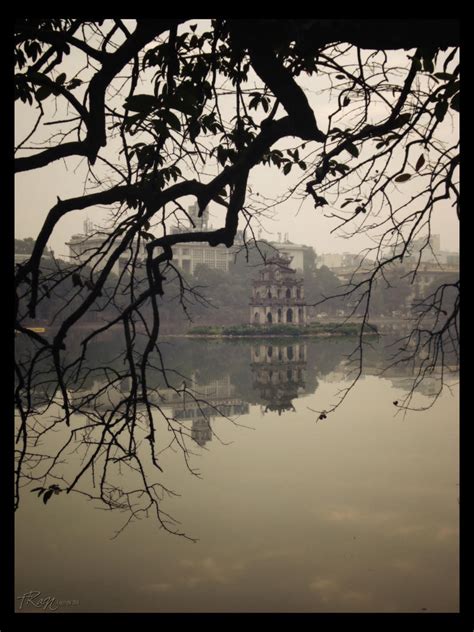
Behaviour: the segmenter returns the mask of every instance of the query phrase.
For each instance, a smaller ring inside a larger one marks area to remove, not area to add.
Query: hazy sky
[[[57,161],[42,169],[16,175],[15,190],[15,236],[20,238],[37,236],[48,210],[55,204],[58,196],[62,199],[81,195],[84,191],[84,183],[87,172],[86,159],[74,157],[66,160]],[[317,253],[330,252],[357,252],[371,244],[362,235],[344,239],[343,232],[330,233],[339,222],[326,216],[331,214],[331,207],[314,209],[313,202],[311,198],[302,201],[297,199],[286,200],[277,206],[274,216],[263,223],[261,237],[278,240],[278,234],[287,234],[291,241],[313,246]],[[286,178],[274,167],[259,166],[253,170],[249,183],[254,194],[258,191],[261,196],[272,197],[283,194],[288,187],[296,183],[302,172],[295,167]],[[107,211],[92,208],[82,211],[76,211],[65,217],[56,228],[49,244],[58,256],[69,254],[65,243],[73,233],[83,232],[83,222],[88,217],[94,222],[101,223],[107,215]],[[441,234],[441,249],[458,250],[459,228],[455,211],[448,201],[444,207],[439,207],[433,216],[432,232]],[[314,109],[319,126],[324,130],[329,112],[329,103],[327,97],[316,92],[325,87],[317,77],[305,78],[300,80]],[[35,123],[38,111],[19,103],[16,112],[16,142],[22,140],[29,132]],[[457,122],[446,120],[441,131],[445,140],[452,142],[457,136]],[[218,227],[223,216],[223,209],[211,204],[211,224]],[[401,65],[406,65],[408,50],[389,53]],[[185,205],[190,204],[195,200],[191,198],[180,200]],[[289,140],[283,140],[282,147],[293,146]],[[146,92],[150,88],[142,85],[137,92]],[[113,153],[109,149],[108,157],[113,158]],[[73,64],[72,54],[67,62]],[[51,133],[51,127],[42,128]],[[405,191],[410,189],[405,185]]]

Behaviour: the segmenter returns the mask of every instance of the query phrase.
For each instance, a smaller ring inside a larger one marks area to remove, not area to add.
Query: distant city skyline
[[[302,231],[298,221],[294,222],[291,229],[282,221],[273,223],[275,230],[266,230],[262,228],[255,232],[257,238],[273,242],[286,242],[313,247],[317,255],[342,254],[358,254],[365,248],[369,247],[369,243],[357,248],[356,244],[360,243],[361,236],[357,235],[352,238],[333,237],[329,240],[315,239],[307,232]],[[69,220],[67,224],[58,227],[57,232],[53,234],[49,242],[49,246],[59,258],[69,258],[69,249],[67,245],[73,235],[78,234],[84,234],[86,221],[90,225],[96,225],[105,228],[106,222],[106,214],[102,209],[98,209],[98,219],[92,217],[89,209],[88,213],[82,213]],[[15,238],[22,239],[30,237],[36,239],[40,226],[33,216],[29,222],[20,222],[21,207],[18,207],[15,225]],[[433,230],[432,235],[439,235],[440,241],[440,249],[446,252],[459,253],[459,235],[450,233],[446,231],[438,231]],[[211,210],[209,218],[209,228],[214,228],[218,226],[217,219]],[[285,230],[277,230],[281,226]]]

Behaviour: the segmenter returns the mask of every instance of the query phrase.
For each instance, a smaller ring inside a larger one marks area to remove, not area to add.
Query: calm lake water
[[[119,510],[101,510],[100,505],[79,494],[55,495],[46,506],[25,488],[16,517],[16,610],[23,612],[39,610],[20,597],[32,591],[55,598],[54,609],[64,612],[455,612],[459,610],[458,463],[459,439],[458,390],[455,376],[446,379],[450,386],[427,411],[402,413],[392,403],[404,398],[410,385],[410,372],[399,367],[380,377],[384,359],[378,350],[368,355],[366,371],[340,408],[318,422],[318,413],[337,401],[337,392],[348,385],[346,359],[352,344],[348,339],[309,340],[295,344],[288,340],[224,342],[168,339],[162,346],[166,364],[179,370],[180,377],[208,403],[209,426],[196,405],[162,389],[166,410],[188,428],[194,440],[191,464],[201,476],[193,476],[185,466],[181,451],[169,449],[161,454],[162,480],[180,496],[165,499],[163,508],[180,521],[182,530],[198,542],[165,533],[152,515],[131,523],[115,538],[128,516]],[[415,404],[426,405],[437,384],[433,377],[416,396]],[[92,392],[99,382],[83,387]],[[165,427],[160,436],[163,442],[168,434]]]

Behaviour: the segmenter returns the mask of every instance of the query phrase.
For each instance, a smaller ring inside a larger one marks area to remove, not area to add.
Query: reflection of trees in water
[[[190,460],[196,447],[206,445],[214,436],[219,437],[213,420],[220,417],[236,423],[239,417],[249,412],[249,404],[260,404],[265,411],[276,411],[281,414],[294,410],[294,400],[315,392],[321,379],[329,380],[331,375],[341,379],[351,368],[349,356],[355,342],[348,338],[314,339],[275,338],[264,340],[212,341],[177,339],[162,342],[158,352],[150,357],[151,369],[147,378],[148,398],[132,397],[133,381],[113,336],[98,341],[82,365],[74,365],[64,374],[71,410],[70,426],[66,426],[55,370],[50,359],[39,363],[28,388],[29,400],[22,403],[28,413],[28,437],[23,450],[17,450],[17,503],[20,488],[59,485],[60,491],[76,491],[127,513],[130,521],[151,514],[156,515],[162,527],[174,533],[181,533],[178,524],[163,509],[163,499],[175,493],[162,483],[161,453],[171,447],[182,455],[189,470],[194,473]],[[374,341],[365,351],[365,375],[379,375],[393,351],[389,345],[395,339],[389,338],[383,341]],[[381,376],[396,381],[396,386],[403,386],[403,379],[416,374],[416,367],[407,363],[392,364]],[[33,352],[21,336],[17,341],[17,356],[20,360]],[[24,433],[25,425],[18,419],[18,434]],[[149,423],[148,406],[152,412],[153,426]],[[133,434],[128,425],[133,422]]]
[[[400,353],[403,343],[404,328],[397,330],[392,330],[376,339],[368,341],[364,350],[364,360],[361,373],[362,378],[372,376],[388,380],[394,388],[399,388],[405,391],[402,399],[398,400],[396,405],[401,409],[424,410],[431,407],[443,391],[444,387],[450,389],[451,385],[458,380],[459,367],[457,363],[457,353],[450,353],[446,347],[443,353],[443,361],[436,367],[425,366],[430,355],[423,349],[408,349],[408,353]],[[337,365],[325,376],[325,380],[337,383],[350,383],[359,369],[359,358],[352,359],[349,349],[349,353],[337,354]],[[348,340],[341,344],[347,349]],[[426,399],[419,399],[416,395],[422,395]]]
[[[300,383],[306,394],[314,393],[318,385],[318,378],[342,380],[351,370],[350,354],[354,347],[354,339],[342,337],[307,339],[303,342],[290,338],[233,341],[227,340],[172,339],[160,343],[160,358],[154,358],[154,370],[150,371],[148,385],[151,390],[151,400],[156,404],[164,404],[173,392],[175,398],[183,400],[182,394],[174,392],[185,386],[191,392],[195,391],[200,399],[216,404],[219,398],[215,396],[226,382],[227,396],[252,404],[262,403],[255,391],[255,382],[274,384],[278,382]],[[131,377],[123,368],[123,358],[120,354],[120,336],[109,335],[91,347],[87,362],[78,374],[71,372],[67,386],[78,407],[82,404],[91,410],[95,407],[102,409],[116,405],[130,389]],[[365,350],[363,371],[365,375],[378,375],[389,379],[416,375],[416,362],[400,362],[387,368],[397,339],[396,335],[389,335],[378,341],[372,340]],[[46,359],[32,378],[31,404],[39,413],[51,402],[58,388],[53,364]],[[20,337],[17,342],[17,355],[29,354],[27,341]],[[168,367],[165,375],[162,366]]]
[[[247,412],[239,403],[262,404],[269,410],[294,410],[292,400],[302,395],[314,393],[318,386],[318,378],[336,382],[349,379],[353,365],[349,358],[355,342],[350,338],[335,337],[322,339],[307,339],[303,342],[293,338],[230,341],[224,340],[170,339],[160,344],[160,357],[155,357],[148,378],[151,402],[158,407],[164,408],[173,419],[180,421],[216,416],[235,417]],[[71,371],[66,382],[73,410],[100,414],[119,405],[130,393],[131,377],[123,368],[123,358],[120,353],[120,336],[109,335],[96,343],[90,350],[87,361],[78,372]],[[397,335],[392,334],[371,342],[365,348],[363,373],[397,381],[393,385],[409,390],[410,382],[402,379],[416,376],[418,369],[417,361],[389,363],[396,350]],[[38,414],[47,410],[59,392],[52,360],[44,360],[32,377],[29,407]],[[447,376],[433,374],[424,388],[422,384],[415,387],[427,395],[434,395],[434,383]],[[27,357],[31,352],[25,339],[21,337],[17,341],[17,355]],[[225,381],[227,391],[224,396],[222,389]],[[184,388],[188,396],[185,403]],[[167,366],[166,374],[161,368]]]

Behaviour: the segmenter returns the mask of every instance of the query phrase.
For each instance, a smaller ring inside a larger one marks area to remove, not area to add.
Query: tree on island
[[[16,506],[22,484],[39,481],[44,501],[59,491],[79,491],[95,466],[104,474],[85,494],[130,512],[130,519],[153,510],[164,529],[182,533],[162,507],[163,496],[172,492],[160,482],[151,481],[154,471],[160,472],[161,426],[168,430],[167,442],[180,447],[188,464],[190,437],[180,423],[166,415],[159,399],[151,398],[155,372],[168,384],[158,345],[161,307],[170,287],[178,287],[176,301],[187,311],[189,298],[199,300],[199,292],[173,263],[173,247],[192,242],[232,247],[239,227],[243,232],[243,253],[259,251],[258,222],[277,202],[259,194],[252,173],[264,166],[274,170],[276,179],[293,178],[287,196],[299,201],[310,200],[316,214],[325,215],[347,236],[365,233],[375,244],[361,255],[369,267],[338,293],[361,317],[353,385],[360,375],[373,292],[388,282],[391,268],[406,258],[415,239],[423,241],[418,260],[407,274],[415,279],[423,251],[430,250],[432,216],[442,206],[452,208],[454,222],[459,218],[459,142],[449,125],[457,125],[459,106],[458,20],[220,19],[205,22],[191,19],[20,19],[15,24],[15,93],[20,115],[31,109],[31,129],[15,148],[15,172],[39,172],[60,160],[74,169],[80,159],[88,163],[83,195],[59,200],[49,209],[29,259],[16,268],[16,331],[21,333],[15,368],[15,401],[19,417],[17,432]],[[392,362],[415,362],[420,380],[435,367],[444,367],[458,351],[459,282],[455,280],[432,290],[417,313],[410,334],[400,344]],[[44,275],[41,264],[55,227],[72,213],[99,206],[111,209],[108,234],[87,258]],[[116,325],[123,334],[122,362],[111,369],[105,362],[90,366],[87,357],[99,336]],[[223,210],[219,228],[170,232],[171,223],[190,221],[183,199],[196,200],[201,214],[211,202]],[[48,431],[40,428],[36,415],[48,409],[52,426],[66,429],[62,451],[39,458],[31,446]],[[54,314],[54,327],[43,335],[28,328],[42,307],[63,286],[66,305]],[[58,464],[71,445],[81,454],[74,477],[63,480]],[[77,326],[99,302],[114,313],[84,333]],[[75,397],[82,382],[93,374],[105,377],[106,386],[87,396]],[[139,485],[125,490],[117,480],[116,467],[128,467]],[[100,396],[115,388],[118,398],[105,409],[97,403]],[[44,398],[35,397],[47,374],[51,388],[44,389]],[[197,398],[185,385],[175,389]]]

